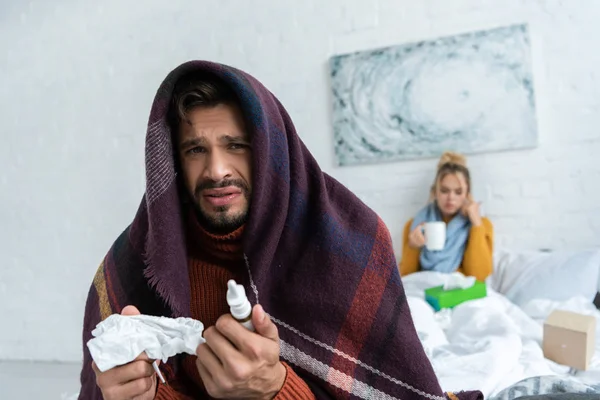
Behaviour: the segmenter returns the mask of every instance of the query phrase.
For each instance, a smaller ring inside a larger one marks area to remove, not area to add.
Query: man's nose
[[[213,151],[209,153],[207,159],[206,157],[207,162],[205,170],[205,177],[213,181],[217,182],[222,180],[231,176],[231,169],[226,157],[218,151]]]

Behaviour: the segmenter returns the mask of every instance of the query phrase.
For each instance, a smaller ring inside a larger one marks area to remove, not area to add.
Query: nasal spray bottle
[[[227,284],[228,286],[227,297],[227,302],[230,308],[231,315],[246,328],[251,331],[254,331],[255,329],[252,323],[252,307],[246,296],[244,287],[238,284],[233,280],[229,280]]]

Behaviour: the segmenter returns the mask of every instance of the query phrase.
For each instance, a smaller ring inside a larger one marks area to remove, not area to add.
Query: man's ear
[[[176,180],[176,184],[179,196],[179,198],[182,204],[188,204],[193,203],[193,200],[190,195],[188,190],[187,190],[183,181],[183,176],[181,172],[181,170],[177,170]]]

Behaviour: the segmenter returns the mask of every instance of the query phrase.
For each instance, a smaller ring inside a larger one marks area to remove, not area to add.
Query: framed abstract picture
[[[466,154],[537,147],[538,139],[534,87],[532,75],[529,31],[527,25],[521,24],[390,47],[335,56],[329,62],[333,95],[333,124],[336,160],[340,166],[436,157],[446,150],[458,151]]]

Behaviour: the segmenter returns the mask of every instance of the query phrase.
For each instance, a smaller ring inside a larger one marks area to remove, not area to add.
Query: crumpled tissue
[[[446,277],[446,281],[443,286],[443,290],[462,289],[466,289],[471,287],[475,285],[476,278],[472,276],[466,276],[460,273],[453,273]]]
[[[199,344],[206,342],[202,336],[204,327],[201,321],[183,317],[177,318],[160,317],[145,315],[135,315],[125,316],[117,314],[113,314],[98,324],[92,332],[93,338],[87,342],[88,349],[99,370],[103,372],[117,366],[123,365],[132,361],[145,351],[150,359],[161,360],[165,363],[169,357],[182,353],[194,355]]]

